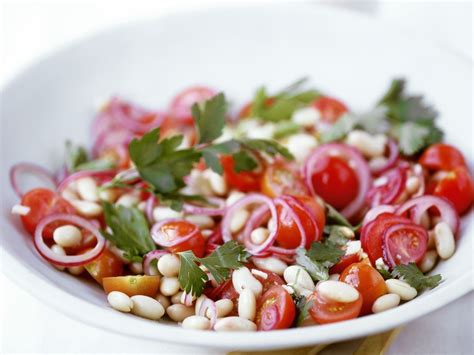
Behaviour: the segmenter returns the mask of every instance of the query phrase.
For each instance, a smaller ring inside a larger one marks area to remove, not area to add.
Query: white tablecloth
[[[2,47],[2,65],[0,69],[0,84],[5,83],[28,64],[62,44],[108,26],[134,19],[153,16],[186,7],[230,1],[225,0],[183,1],[94,1],[4,1],[2,9],[0,43]],[[191,349],[180,346],[138,340],[93,328],[71,319],[44,305],[21,289],[0,272],[0,351],[7,353],[16,352],[39,352],[43,353],[92,352],[179,353],[210,354],[207,349]],[[347,0],[339,4],[372,14],[424,33],[462,56],[472,58],[472,2],[419,2],[410,4],[405,1],[376,3],[372,2],[357,3]],[[474,354],[474,332],[473,328],[474,292],[449,305],[406,326],[390,349],[389,354]],[[2,264],[2,271],[8,274],[8,269]]]

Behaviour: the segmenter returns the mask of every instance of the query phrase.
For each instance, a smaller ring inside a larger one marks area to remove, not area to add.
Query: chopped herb
[[[192,107],[192,114],[195,121],[196,128],[198,135],[198,143],[209,143],[221,136],[223,130],[225,125],[225,117],[227,106],[224,94],[221,93],[206,101],[202,105],[194,104]]]
[[[70,141],[66,141],[66,166],[69,172],[74,172],[82,170],[102,170],[114,168],[115,164],[112,160],[104,158],[92,160],[89,160],[87,152],[85,148],[79,145],[75,145]]]
[[[431,289],[439,285],[442,280],[442,276],[439,274],[431,276],[427,276],[422,273],[414,262],[407,265],[398,265],[393,269],[392,274],[393,277],[397,277],[405,281],[413,287],[419,291],[426,289]]]
[[[329,244],[325,244],[318,242],[313,242],[309,251],[302,248],[297,249],[296,260],[297,264],[305,268],[314,280],[327,280],[329,277],[329,268],[337,263],[344,254],[344,251],[336,246]]]
[[[329,225],[325,227],[324,232],[328,234],[327,239],[326,237],[325,243],[335,246],[344,246],[349,240],[353,238],[353,231],[349,227],[336,225]]]
[[[114,243],[117,247],[125,252],[124,256],[131,261],[141,261],[143,256],[149,252],[156,249],[155,245],[150,235],[148,224],[145,217],[141,211],[133,207],[129,208],[122,206],[116,206],[104,201],[103,206],[106,225],[112,230],[112,234],[102,230],[104,237]]]
[[[294,159],[293,155],[289,152],[287,148],[277,142],[272,140],[260,139],[248,139],[246,138],[241,140],[242,145],[247,148],[252,150],[259,151],[263,152],[271,156],[281,155],[283,157],[288,160],[292,160]]]
[[[382,268],[377,268],[377,270],[381,275],[384,279],[385,280],[392,278],[392,277],[391,273],[387,270]]]
[[[297,316],[295,322],[295,326],[300,326],[305,319],[308,318],[309,314],[309,310],[310,310],[313,304],[313,300],[310,300],[305,297],[301,295],[294,297],[295,304],[297,311]]]
[[[330,205],[326,203],[327,215],[326,213],[327,225],[333,225],[344,226],[348,227],[353,230],[357,229],[356,227],[352,226],[350,222],[340,213],[333,207]]]
[[[275,128],[273,136],[276,139],[280,139],[294,134],[299,132],[301,127],[297,124],[291,121],[282,121],[275,124]]]

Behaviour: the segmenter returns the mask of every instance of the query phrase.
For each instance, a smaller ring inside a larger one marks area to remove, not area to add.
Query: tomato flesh
[[[434,190],[433,194],[440,197],[444,197],[452,203],[459,214],[465,213],[471,206],[474,200],[474,182],[468,171],[465,167],[460,166],[449,172],[443,179],[442,179],[433,186]]]
[[[358,254],[351,254],[349,255],[345,255],[341,258],[339,262],[333,266],[329,269],[330,274],[339,274],[341,273],[349,266],[360,261],[360,258]]]
[[[345,104],[338,100],[334,98],[326,96],[322,96],[314,101],[313,106],[320,111],[322,121],[329,123],[335,123],[342,115],[348,111],[348,109]]]
[[[307,189],[298,171],[292,166],[288,164],[278,163],[267,166],[263,175],[261,182],[261,192],[271,197],[277,197],[284,194],[293,195],[307,195],[308,193]]]
[[[88,272],[98,283],[102,285],[103,279],[107,277],[111,277],[120,276],[123,274],[123,262],[114,254],[107,249],[106,248],[99,258],[84,266]]]
[[[405,224],[399,224],[393,225],[385,230],[383,237],[383,257],[384,261],[390,268],[401,264],[418,263],[426,253],[428,241],[428,235],[425,229],[412,223]]]
[[[244,192],[258,191],[260,188],[260,182],[262,174],[250,171],[244,171],[236,172],[234,166],[234,161],[231,155],[225,155],[220,158],[224,171],[224,176],[228,184],[232,187]]]
[[[131,297],[135,295],[145,295],[151,297],[155,297],[158,292],[160,281],[160,276],[152,276],[144,275],[134,276],[128,275],[130,276],[125,276],[105,277],[102,279],[102,283],[104,290],[107,294],[113,291],[119,291],[124,293]]]
[[[191,238],[186,239],[182,242],[178,244],[168,247],[168,250],[172,253],[177,253],[190,250],[198,257],[203,257],[205,253],[206,244],[206,240],[199,231]],[[175,239],[183,238],[196,230],[196,226],[189,222],[182,220],[184,221],[171,221],[161,226],[160,231],[167,236],[168,242],[171,242]]]
[[[314,321],[320,324],[327,324],[352,319],[357,318],[361,311],[363,301],[361,295],[356,301],[349,303],[345,303],[330,301],[325,299],[317,293],[313,293],[310,298],[313,302],[309,312]]]
[[[39,222],[46,216],[59,213],[70,214],[76,214],[76,210],[71,204],[56,193],[48,189],[42,188],[36,188],[26,193],[22,198],[21,205],[29,207],[30,209],[29,213],[21,217],[21,220],[26,230],[32,235],[34,235],[35,230]],[[63,222],[60,221],[51,223],[47,226],[45,228],[42,235],[47,238],[52,238],[54,230],[58,227],[67,224]]]
[[[335,208],[339,210],[343,209],[346,206],[358,195],[359,183],[356,173],[348,164],[345,160],[339,157],[331,156],[324,156],[317,160],[316,164],[314,166],[313,174],[311,178],[314,190],[318,195]]]
[[[259,299],[257,303],[257,313],[255,322],[258,330],[264,330],[266,331],[280,329],[286,329],[292,326],[296,313],[296,308],[291,296],[282,286],[276,285],[267,290]]]
[[[346,268],[340,276],[339,280],[348,283],[358,290],[362,297],[362,307],[360,313],[361,316],[372,312],[372,306],[376,299],[387,293],[387,288],[384,280],[377,270],[370,265],[364,262],[362,262],[353,264]]]
[[[424,167],[431,170],[451,170],[459,166],[466,166],[466,163],[463,154],[456,148],[450,145],[441,143],[436,144],[432,145],[427,149],[423,153],[418,162]]]

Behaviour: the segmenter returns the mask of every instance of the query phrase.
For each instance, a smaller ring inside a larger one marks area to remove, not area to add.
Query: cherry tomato
[[[450,172],[434,186],[433,194],[437,196],[444,197],[452,203],[459,214],[462,214],[468,210],[474,199],[474,182],[467,169],[463,166],[459,166]]]
[[[194,124],[194,120],[191,112],[191,108],[194,103],[199,103],[209,99],[216,95],[216,91],[207,87],[199,86],[195,86],[184,90],[174,97],[170,105],[169,111],[172,118],[178,120],[182,123],[192,125]]]
[[[363,315],[368,314],[372,312],[372,306],[376,299],[387,293],[387,290],[385,282],[383,278],[378,271],[366,263],[360,262],[351,265],[343,271],[339,280],[347,283],[353,286],[361,293],[363,302],[360,314]]]
[[[437,143],[432,145],[426,149],[420,158],[419,163],[424,167],[431,170],[451,170],[459,166],[466,166],[466,163],[463,154],[456,148],[450,145],[441,143]]]
[[[34,235],[35,230],[40,220],[49,215],[59,213],[72,214],[76,214],[76,210],[71,204],[56,193],[48,189],[42,188],[36,188],[26,193],[22,198],[21,205],[29,207],[30,209],[29,213],[21,217],[21,220],[26,230],[32,235]],[[51,238],[55,229],[60,226],[64,225],[65,223],[59,221],[48,224],[43,232],[43,236],[47,238]]]
[[[113,291],[119,291],[124,293],[129,296],[140,295],[145,295],[151,297],[155,297],[158,292],[160,281],[160,276],[149,276],[145,275],[135,276],[130,275],[127,276],[104,277],[102,280],[104,291],[108,294]]]
[[[345,160],[339,157],[329,156],[325,156],[318,160],[314,167],[314,172],[312,178],[312,182],[315,192],[328,203],[338,210],[342,209],[350,203],[358,195],[359,183],[356,173],[348,164]]]
[[[284,194],[295,195],[307,195],[308,191],[298,171],[294,166],[280,162],[267,166],[264,172],[261,182],[261,192],[271,197],[277,197]]]
[[[168,248],[169,252],[176,253],[191,250],[198,257],[203,257],[205,253],[206,240],[199,231],[191,238]],[[178,221],[171,221],[162,225],[160,231],[165,234],[170,242],[175,239],[179,238],[183,238],[191,233],[195,230],[196,226],[189,222],[182,220]]]
[[[267,275],[267,278],[264,278],[258,275],[255,275],[256,279],[262,284],[262,294],[264,293],[274,286],[280,286],[285,284],[285,283],[281,277],[275,273],[269,271],[263,270]]]
[[[257,311],[255,323],[257,324],[258,330],[266,330],[264,331],[289,328],[293,323],[296,313],[296,308],[290,294],[281,286],[277,285],[272,287],[259,298],[257,305]]]
[[[224,176],[228,184],[232,187],[244,192],[257,191],[260,189],[260,182],[262,173],[258,173],[250,171],[242,171],[237,173],[234,168],[234,161],[231,155],[225,155],[220,158],[224,171]]]
[[[326,324],[357,318],[361,311],[363,300],[361,296],[355,301],[350,303],[343,303],[331,301],[325,299],[317,293],[313,293],[310,298],[313,302],[309,312],[314,321],[320,324]]]
[[[325,216],[324,209],[313,198],[305,196],[299,196],[294,203],[292,199],[287,199],[287,201],[292,210],[290,211],[280,205],[277,205],[277,209],[279,224],[276,233],[276,238],[278,245],[284,248],[291,249],[297,248],[301,242],[301,233],[293,215],[294,213],[301,222],[305,231],[306,237],[306,248],[310,247],[312,242],[316,240],[317,241],[321,239],[325,223]],[[317,235],[313,224],[312,220],[316,221],[318,229],[318,233]]]
[[[426,253],[428,241],[428,235],[425,229],[412,223],[410,223],[393,225],[385,230],[383,237],[383,243],[382,247],[383,251],[383,261],[390,267],[394,267],[401,264],[418,263]]]
[[[115,255],[106,248],[99,258],[90,263],[85,265],[85,268],[88,272],[98,283],[102,285],[103,278],[107,277],[111,277],[120,276],[123,274],[123,263],[120,258]]]
[[[360,258],[358,254],[352,254],[348,255],[345,255],[341,258],[339,262],[333,266],[329,269],[330,274],[340,274],[349,266],[360,261]]]
[[[321,114],[321,119],[325,122],[329,123],[333,123],[337,121],[344,113],[348,112],[348,109],[345,104],[338,100],[337,99],[325,96],[322,96],[314,101],[313,106],[318,109]]]

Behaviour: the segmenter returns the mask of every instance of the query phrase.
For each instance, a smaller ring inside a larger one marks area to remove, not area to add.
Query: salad
[[[309,87],[304,79],[272,95],[262,86],[252,100],[235,113],[224,95],[208,87],[192,87],[178,94],[165,111],[151,110],[114,96],[98,111],[91,128],[91,150],[67,141],[64,167],[54,174],[36,164],[20,163],[10,169],[11,184],[21,201],[11,209],[20,219],[40,256],[58,270],[99,284],[113,309],[153,320],[168,318],[185,328],[222,331],[263,331],[337,322],[392,309],[443,282],[441,275],[427,275],[439,261],[452,257],[459,234],[460,216],[468,212],[474,199],[474,184],[461,151],[442,142],[443,133],[436,124],[437,112],[420,97],[407,94],[404,80],[396,78],[370,111],[353,113],[344,102]],[[42,179],[45,185],[24,192],[20,179],[29,174]]]

